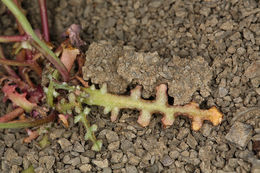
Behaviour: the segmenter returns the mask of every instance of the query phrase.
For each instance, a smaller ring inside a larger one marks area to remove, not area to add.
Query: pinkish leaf
[[[33,108],[37,106],[35,103],[33,103],[29,102],[26,98],[26,93],[21,93],[23,94],[18,93],[15,89],[16,89],[16,87],[15,85],[11,85],[5,84],[3,88],[2,89],[3,93],[4,92],[6,98],[12,101],[15,106],[17,106],[21,107],[27,112],[31,112]]]
[[[62,56],[61,54],[61,60],[63,64],[64,64],[68,71],[69,73],[71,69],[77,56],[80,52],[79,50],[70,46],[67,46],[69,47],[63,48]]]

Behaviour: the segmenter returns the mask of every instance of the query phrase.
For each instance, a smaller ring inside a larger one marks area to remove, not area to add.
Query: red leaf
[[[21,107],[27,112],[31,112],[33,108],[37,106],[35,103],[33,103],[29,102],[26,98],[26,93],[21,93],[23,94],[18,93],[15,89],[16,89],[16,87],[15,85],[11,85],[5,84],[3,88],[2,89],[3,93],[4,92],[6,98],[12,101],[15,106],[17,106]]]

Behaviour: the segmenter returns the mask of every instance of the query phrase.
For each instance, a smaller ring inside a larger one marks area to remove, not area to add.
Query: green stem
[[[16,18],[20,23],[26,33],[42,48],[38,50],[44,55],[57,69],[58,69],[62,76],[65,81],[68,81],[69,79],[69,74],[66,68],[62,62],[60,60],[48,47],[44,42],[40,40],[32,28],[29,22],[25,16],[22,12],[15,4],[12,0],[2,0],[2,1],[14,15]]]

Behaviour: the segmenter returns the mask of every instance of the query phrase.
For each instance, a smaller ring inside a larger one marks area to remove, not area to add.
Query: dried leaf
[[[72,46],[65,47],[65,45],[61,56],[61,60],[62,62],[65,66],[70,73],[70,71],[71,69],[77,56],[80,52],[79,49],[71,47]]]
[[[37,138],[39,135],[38,131],[37,130],[35,131],[29,130],[31,129],[26,129],[28,136],[29,137],[27,137],[23,140],[25,143],[29,143],[33,140]]]
[[[80,37],[80,33],[81,29],[80,25],[72,24],[67,30],[65,34],[69,36],[70,41],[72,45],[78,48],[81,46],[86,44]]]
[[[64,114],[59,114],[58,116],[61,121],[62,121],[66,128],[68,128],[69,127],[68,120],[67,121],[68,117],[69,116],[65,116]]]

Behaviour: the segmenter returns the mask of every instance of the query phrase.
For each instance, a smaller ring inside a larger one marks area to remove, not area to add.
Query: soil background
[[[161,62],[167,67],[168,63],[177,57],[179,61],[187,63],[201,56],[210,68],[211,76],[207,84],[208,89],[206,95],[203,88],[197,87],[190,96],[178,102],[196,101],[201,107],[206,108],[216,105],[225,116],[220,126],[213,127],[210,122],[205,122],[201,130],[197,132],[191,130],[189,118],[178,118],[170,128],[163,129],[160,120],[162,115],[155,115],[147,129],[141,127],[137,124],[138,110],[122,110],[119,119],[116,123],[110,122],[109,116],[103,114],[102,108],[93,107],[90,118],[92,122],[97,124],[99,128],[97,137],[103,140],[103,147],[101,152],[90,151],[91,144],[84,140],[84,128],[80,125],[74,125],[70,122],[70,128],[66,129],[61,125],[55,123],[48,133],[50,145],[42,150],[38,145],[40,138],[29,144],[23,144],[23,139],[26,135],[25,130],[1,130],[0,137],[0,172],[20,172],[32,164],[36,172],[68,172],[72,173],[85,172],[125,172],[129,173],[146,172],[152,173],[161,172],[219,172],[260,172],[259,153],[260,129],[260,36],[260,2],[253,0],[239,0],[223,1],[207,0],[203,1],[159,0],[74,0],[62,1],[54,0],[47,1],[51,38],[55,43],[61,40],[61,33],[72,24],[79,24],[83,28],[82,37],[87,44],[83,49],[88,50],[89,45],[104,41],[110,45],[111,49],[116,46],[129,46],[136,52],[147,54],[156,52]],[[7,35],[15,34],[14,18],[8,13],[2,3],[0,3],[0,35]],[[37,0],[23,2],[23,6],[27,11],[27,15],[34,28],[40,28],[40,19]],[[4,112],[8,106],[2,103],[0,109]],[[94,80],[95,76],[94,70],[90,79]],[[180,70],[178,74],[181,82],[182,74]],[[199,71],[205,69],[195,69]]]

